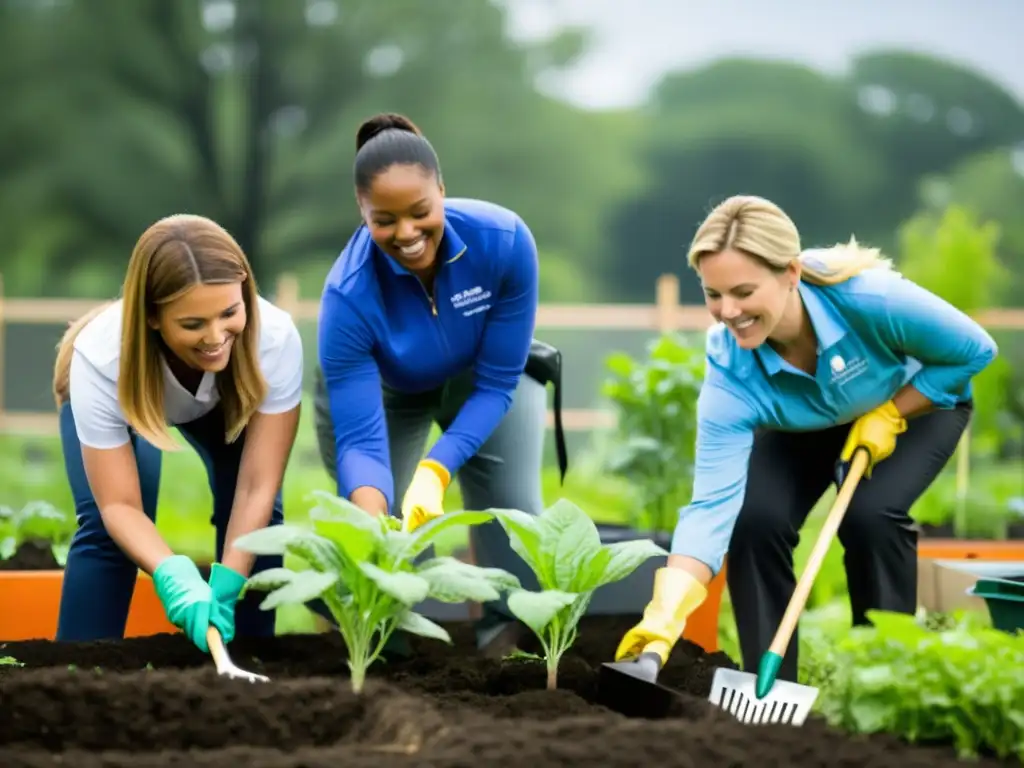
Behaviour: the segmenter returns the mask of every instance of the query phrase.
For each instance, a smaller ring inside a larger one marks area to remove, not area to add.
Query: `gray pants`
[[[513,508],[538,516],[543,508],[541,481],[547,400],[545,387],[524,373],[515,392],[511,408],[492,435],[456,474],[466,509]],[[435,423],[443,430],[449,426],[472,390],[472,374],[468,372],[450,380],[442,388],[418,394],[400,393],[386,386],[382,387],[394,488],[394,507],[399,507],[419,461],[423,458],[431,427]],[[511,548],[504,530],[497,520],[469,528],[476,563],[481,566],[501,568],[517,576],[525,589],[537,590],[538,585],[533,573]],[[336,481],[335,441],[328,400],[321,370],[318,366],[315,373],[315,425],[321,458],[330,476]],[[514,620],[503,597],[501,601],[484,605],[479,631]]]

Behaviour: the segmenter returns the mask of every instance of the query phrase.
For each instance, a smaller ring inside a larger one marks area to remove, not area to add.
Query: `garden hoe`
[[[231,661],[218,630],[211,625],[207,631],[207,640],[210,651],[215,663],[218,675],[225,676],[235,679],[243,679],[252,682],[270,682],[268,677],[244,670],[238,667]]]
[[[627,661],[603,663],[599,671],[598,700],[600,704],[628,717],[661,719],[670,711],[673,700],[680,698],[677,691],[657,683],[657,678],[662,666],[662,652],[668,651],[668,644],[661,641],[655,641],[648,644],[640,655]]]
[[[819,693],[818,688],[775,679],[815,579],[834,538],[855,490],[867,466],[869,456],[866,449],[860,447],[855,453],[849,474],[844,480],[802,573],[770,647],[761,658],[757,674],[722,668],[716,669],[709,700],[746,724],[778,724],[803,725]]]

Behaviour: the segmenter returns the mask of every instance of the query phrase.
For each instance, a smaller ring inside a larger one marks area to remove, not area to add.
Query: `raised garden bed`
[[[56,634],[64,570],[56,559],[48,542],[28,540],[22,543],[10,558],[0,561],[0,641],[35,639],[53,640]],[[125,631],[127,638],[178,631],[167,619],[150,577],[140,573],[133,596]]]
[[[977,537],[963,538],[957,536],[954,524],[950,522],[941,524],[918,523],[920,539],[925,540],[937,539],[962,541],[968,544],[975,541],[997,541],[1001,539],[992,538],[981,538]],[[1024,522],[1014,522],[1008,524],[1006,528],[1006,540],[1024,541]]]
[[[715,665],[735,666],[724,654],[708,654],[684,640],[676,647],[661,681],[689,694],[665,721],[634,721],[593,704],[599,663],[610,660],[622,635],[638,617],[584,617],[578,641],[562,661],[558,690],[546,691],[544,664],[522,659],[493,660],[476,656],[470,624],[448,624],[453,645],[413,637],[413,658],[374,666],[362,697],[350,692],[341,637],[336,634],[287,635],[267,640],[235,641],[230,650],[237,665],[270,675],[271,683],[255,684],[216,677],[212,663],[178,634],[105,643],[61,644],[40,641],[6,644],[0,651],[21,660],[25,667],[0,667],[0,751],[4,768],[70,765],[80,768],[249,765],[253,768],[425,766],[553,766],[595,764],[607,768],[641,765],[820,766],[857,765],[935,768],[964,765],[949,747],[916,747],[887,736],[851,737],[813,719],[804,726],[745,726],[706,702]],[[975,765],[1001,765],[995,759],[985,759]]]

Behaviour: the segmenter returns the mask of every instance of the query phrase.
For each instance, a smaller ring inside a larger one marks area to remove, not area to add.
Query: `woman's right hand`
[[[672,649],[681,636],[688,618],[707,598],[707,587],[686,569],[669,565],[656,571],[652,599],[645,609],[642,620],[627,632],[620,643],[615,656],[615,661],[638,656],[647,650],[649,645],[656,644],[651,650],[658,653],[664,666]]]
[[[211,587],[203,578],[194,562],[185,555],[173,555],[162,560],[153,572],[153,579],[157,594],[171,623],[180,628],[198,648],[205,653],[209,652],[206,635],[214,610],[214,596]]]
[[[383,493],[378,489],[370,486],[361,486],[352,492],[350,498],[351,502],[365,511],[373,517],[379,516],[383,514],[387,514],[388,508],[387,500]]]

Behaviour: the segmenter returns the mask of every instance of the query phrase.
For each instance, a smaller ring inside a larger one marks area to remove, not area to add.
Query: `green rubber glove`
[[[224,642],[229,643],[235,636],[235,607],[239,598],[239,594],[246,582],[246,578],[234,570],[215,562],[211,569],[209,583],[213,596],[213,610],[211,614],[210,621],[218,630]]]
[[[170,622],[181,629],[197,647],[205,653],[209,652],[206,636],[213,609],[213,594],[210,586],[204,579],[193,561],[185,555],[173,555],[162,561],[153,573],[153,578],[155,589]]]

